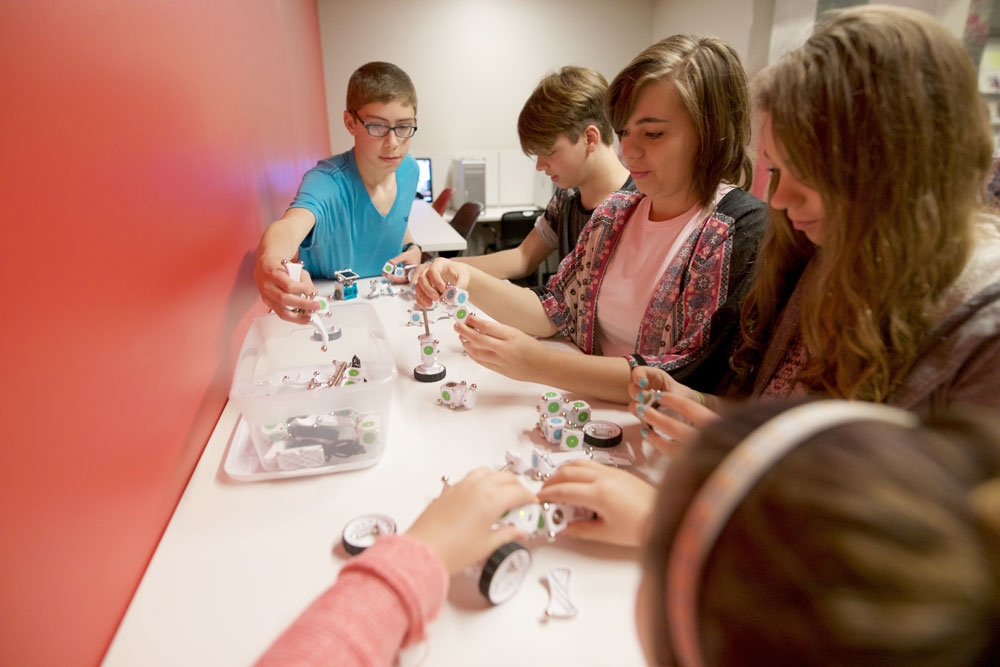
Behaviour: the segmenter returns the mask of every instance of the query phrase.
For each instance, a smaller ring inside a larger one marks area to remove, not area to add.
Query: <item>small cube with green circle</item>
[[[579,451],[583,449],[583,431],[568,426],[562,429],[562,435],[559,444],[561,450],[568,451]]]
[[[541,416],[558,415],[563,411],[563,406],[564,398],[558,391],[550,390],[542,394],[536,403],[536,408]]]
[[[569,423],[578,427],[582,427],[591,417],[591,408],[587,402],[582,400],[577,400],[569,402],[564,406],[565,416]]]
[[[379,420],[377,415],[369,414],[362,414],[359,419],[357,429],[360,442],[364,445],[373,445],[378,441]]]
[[[365,381],[364,373],[362,368],[353,366],[346,369],[342,381],[342,386],[348,386],[361,383]]]

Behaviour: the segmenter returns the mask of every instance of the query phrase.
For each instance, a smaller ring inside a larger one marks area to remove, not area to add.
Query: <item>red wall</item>
[[[254,250],[265,223],[279,215],[293,194],[302,173],[329,150],[315,0],[48,0],[44,2],[0,1],[0,280],[4,325],[0,326],[0,415],[4,424],[0,463],[0,665],[87,665],[99,662],[224,405],[234,358],[251,317],[262,312],[251,277]]]

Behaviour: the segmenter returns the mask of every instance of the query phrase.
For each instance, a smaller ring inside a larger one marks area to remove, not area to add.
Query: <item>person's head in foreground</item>
[[[698,665],[1000,665],[1000,421],[985,413],[940,415],[921,423],[916,415],[889,406],[825,399],[797,405],[774,401],[746,406],[707,427],[696,444],[674,460],[664,480],[645,553],[644,576],[637,600],[639,633],[650,664]]]

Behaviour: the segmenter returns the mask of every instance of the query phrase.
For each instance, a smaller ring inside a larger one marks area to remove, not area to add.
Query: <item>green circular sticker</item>
[[[550,402],[547,407],[547,411],[554,414],[559,411],[560,405],[556,402]]]
[[[581,401],[577,401],[573,403],[573,407],[578,408],[584,407],[585,403]]]
[[[459,309],[456,313],[456,318],[459,320],[465,319],[467,317],[468,311],[464,309]]]
[[[343,383],[344,386],[352,385],[356,382],[352,380],[348,380]]]
[[[449,392],[447,391],[443,391],[442,393],[442,397],[445,401],[449,401],[451,400],[451,396]]]
[[[428,345],[423,348],[423,351],[425,355],[429,355],[433,354],[434,351],[433,346]]]
[[[354,377],[358,377],[356,376],[360,375],[360,370],[356,368],[352,368],[352,369],[348,371],[348,375]]]
[[[574,448],[579,445],[579,440],[578,436],[574,435],[570,435],[566,437],[565,443],[568,448]]]
[[[367,433],[362,435],[362,441],[366,444],[372,444],[376,441],[377,435],[374,433]]]
[[[577,422],[581,423],[585,422],[589,419],[589,415],[586,411],[578,413]]]
[[[544,394],[544,397],[548,398],[552,398],[557,396],[556,392],[551,391]]]
[[[361,426],[364,428],[371,428],[375,426],[375,422],[371,420],[367,420],[369,421],[362,422]]]

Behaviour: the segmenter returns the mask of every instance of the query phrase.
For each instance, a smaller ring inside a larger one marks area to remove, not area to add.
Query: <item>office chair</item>
[[[451,226],[468,242],[484,207],[477,202],[467,202],[460,207],[450,222]],[[461,251],[443,251],[438,254],[443,257],[455,257],[459,255]]]
[[[535,221],[544,211],[543,209],[525,209],[521,210],[511,211],[502,214],[495,244],[496,250],[502,250],[518,246],[533,229]]]
[[[525,239],[534,227],[535,220],[544,213],[544,209],[522,209],[502,214],[496,237],[495,248],[498,251],[516,247]],[[527,287],[543,285],[544,260],[536,271],[533,277],[529,276],[512,280],[516,284]]]
[[[447,205],[456,189],[450,187],[444,189],[432,203],[432,208],[440,215],[444,215]]]

